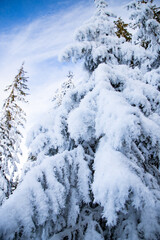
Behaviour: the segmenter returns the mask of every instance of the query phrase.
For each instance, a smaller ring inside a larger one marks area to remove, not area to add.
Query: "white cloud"
[[[91,15],[93,10],[92,7],[87,4],[84,5],[78,4],[76,6],[68,8],[67,10],[58,12],[58,13],[40,18],[35,20],[28,25],[20,26],[14,29],[10,33],[4,34],[0,33],[0,53],[1,51],[0,60],[0,108],[2,101],[5,97],[5,96],[3,91],[6,85],[10,83],[13,79],[21,65],[22,62],[25,61],[25,68],[28,73],[29,79],[29,86],[31,90],[31,94],[33,95],[37,92],[36,87],[40,90],[40,86],[49,83],[57,81],[60,78],[67,73],[63,73],[63,66],[59,64],[57,60],[57,56],[62,49],[69,43],[73,40],[73,33],[77,27]]]

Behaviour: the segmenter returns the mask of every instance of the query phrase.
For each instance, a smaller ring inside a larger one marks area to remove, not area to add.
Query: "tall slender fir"
[[[2,111],[0,126],[0,141],[1,153],[0,157],[1,161],[0,165],[2,174],[8,183],[7,196],[9,196],[16,186],[17,182],[16,183],[17,175],[17,163],[19,163],[19,154],[22,154],[20,143],[21,144],[22,135],[21,131],[21,127],[24,127],[25,119],[26,115],[22,108],[22,104],[26,102],[26,98],[28,89],[27,84],[27,77],[25,77],[25,73],[23,63],[18,73],[15,77],[13,82],[4,90],[9,93],[7,98],[4,103]]]

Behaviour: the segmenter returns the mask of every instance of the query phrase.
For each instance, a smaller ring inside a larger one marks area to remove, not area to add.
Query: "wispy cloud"
[[[5,33],[0,32],[0,107],[1,109],[3,99],[5,99],[4,90],[5,86],[11,83],[19,68],[22,62],[25,61],[25,69],[28,73],[29,79],[29,86],[31,94],[29,98],[30,104],[26,109],[30,123],[35,121],[39,114],[43,110],[48,109],[49,101],[52,97],[56,84],[62,80],[67,74],[68,70],[72,70],[78,76],[79,72],[78,67],[71,65],[66,65],[58,62],[58,56],[62,49],[73,41],[73,34],[76,28],[80,26],[84,22],[90,18],[94,11],[93,1],[82,1],[82,3],[78,3],[62,11],[60,10],[56,13],[36,19],[28,24],[17,26],[9,32]],[[119,14],[119,12],[124,13],[123,7],[118,4],[115,7],[115,1],[109,1],[109,2],[113,8],[108,9]]]
[[[17,27],[13,29],[8,33],[0,33],[0,102],[0,106],[4,95],[3,90],[8,83],[10,83],[16,74],[22,62],[25,61],[25,68],[27,71],[30,78],[29,85],[31,89],[31,94],[35,94],[36,90],[36,86],[40,91],[40,86],[44,87],[44,84],[53,82],[58,80],[58,78],[61,79],[64,74],[65,67],[60,65],[57,60],[57,56],[62,49],[73,40],[73,33],[77,27],[91,15],[93,11],[92,7],[87,4],[79,4],[59,12],[55,14],[43,17],[35,20],[29,24]]]

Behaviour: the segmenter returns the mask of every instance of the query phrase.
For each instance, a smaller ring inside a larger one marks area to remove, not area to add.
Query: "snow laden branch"
[[[94,16],[78,30],[76,36],[77,43],[65,49],[62,59],[69,60],[83,61],[85,69],[89,74],[74,84],[74,88],[67,90],[63,96],[59,105],[53,108],[52,112],[45,122],[32,130],[28,139],[28,146],[30,151],[29,160],[25,168],[22,182],[11,197],[0,207],[0,218],[4,217],[0,223],[1,239],[21,239],[84,240],[128,240],[155,240],[160,239],[160,174],[159,169],[160,161],[160,96],[159,92],[160,74],[159,66],[155,64],[159,52],[154,54],[151,47],[146,48],[139,43],[132,42],[116,34],[117,28],[112,14],[108,13],[107,5],[104,0],[95,1],[96,11]],[[142,15],[146,14],[145,10],[148,3],[142,1],[141,6]],[[139,30],[138,28],[133,38],[133,40]],[[159,48],[158,42],[155,48]]]
[[[44,162],[38,166],[33,168],[26,176],[25,181],[22,182],[14,195],[10,197],[10,203],[8,207],[8,211],[4,214],[5,208],[8,203],[4,204],[0,211],[5,217],[4,221],[1,221],[0,230],[4,238],[9,239],[20,236],[24,239],[34,238],[38,236],[40,237],[47,232],[48,236],[54,233],[62,231],[66,226],[70,226],[75,225],[78,214],[79,214],[82,201],[88,203],[90,199],[89,197],[90,171],[88,167],[87,158],[82,148],[78,147],[77,149],[69,152],[67,151],[54,157],[46,157]],[[15,222],[12,226],[8,225],[8,222]],[[66,208],[66,204],[68,205],[68,209]],[[27,208],[27,212],[23,210]],[[16,231],[16,235],[12,234]],[[66,221],[65,216],[68,216]],[[44,225],[47,229],[45,230]],[[13,203],[15,203],[13,208]]]

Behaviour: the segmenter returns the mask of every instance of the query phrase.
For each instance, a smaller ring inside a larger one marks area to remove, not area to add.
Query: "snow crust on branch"
[[[132,239],[156,240],[160,238],[160,174],[159,170],[160,158],[160,116],[159,67],[154,65],[158,54],[153,54],[152,49],[126,42],[124,38],[118,38],[115,33],[115,28],[105,6],[101,15],[97,15],[105,1],[96,1],[97,11],[93,18],[77,31],[77,43],[64,51],[63,60],[74,59],[84,61],[85,69],[89,72],[89,76],[76,83],[63,97],[59,106],[55,107],[46,122],[34,128],[29,137],[28,144],[30,151],[30,156],[24,172],[23,181],[13,195],[0,209],[0,216],[3,220],[0,224],[1,236],[13,240],[15,236],[19,239],[27,239],[31,238],[56,240],[68,238],[70,240],[83,239],[87,240],[92,238],[96,240],[109,239],[121,240]]]

